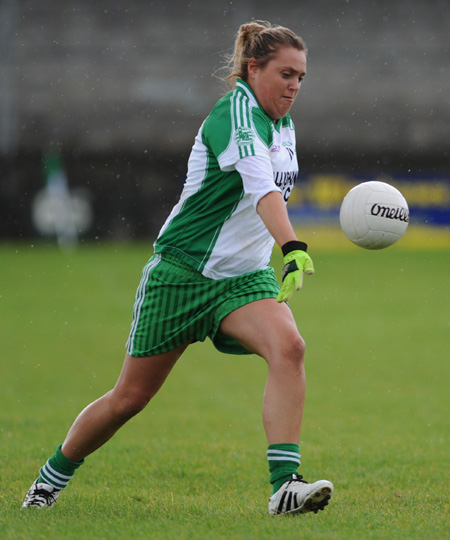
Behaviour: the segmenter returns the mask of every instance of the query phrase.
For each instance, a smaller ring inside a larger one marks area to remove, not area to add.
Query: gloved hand
[[[303,280],[303,272],[309,275],[314,273],[314,268],[313,263],[310,257],[306,252],[307,246],[304,242],[294,241],[290,241],[282,246],[282,250],[284,257],[284,264],[282,276],[282,284],[280,292],[277,297],[278,302],[285,302],[289,300],[293,294],[295,290],[299,290],[302,286]]]

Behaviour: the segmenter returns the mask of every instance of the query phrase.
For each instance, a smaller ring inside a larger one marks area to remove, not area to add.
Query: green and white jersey
[[[282,191],[286,203],[297,177],[298,168],[294,125],[289,115],[274,123],[259,105],[249,85],[238,78],[236,88],[220,99],[202,125],[196,137],[188,163],[188,173],[180,199],[165,222],[155,243],[155,253],[170,253],[179,257],[209,278],[216,279],[231,277],[266,268],[269,264],[274,241],[257,212],[256,207],[260,198],[271,191]]]

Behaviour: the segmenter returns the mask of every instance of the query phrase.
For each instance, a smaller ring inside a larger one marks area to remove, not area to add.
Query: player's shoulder
[[[224,96],[216,102],[216,103],[205,120],[202,127],[202,137],[205,144],[212,147],[218,144],[220,148],[226,147],[231,136],[232,128],[231,118],[229,112],[229,106],[227,106],[228,96]]]
[[[208,116],[205,122],[205,131],[209,133],[219,131],[246,130],[256,128],[257,131],[267,132],[268,128],[267,119],[264,118],[264,113],[260,108],[253,94],[247,85],[236,84],[236,87],[228,92],[217,101]]]

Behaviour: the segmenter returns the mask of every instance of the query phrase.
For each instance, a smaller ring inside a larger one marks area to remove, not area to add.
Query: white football
[[[340,221],[341,227],[347,237],[358,246],[368,249],[380,249],[385,248],[393,244],[401,238],[407,229],[409,220],[409,210],[407,202],[399,190],[389,184],[378,181],[369,181],[360,184],[351,189],[344,198],[340,210]]]

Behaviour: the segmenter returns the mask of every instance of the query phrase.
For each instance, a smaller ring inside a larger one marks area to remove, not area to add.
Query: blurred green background
[[[266,502],[270,493],[265,455],[266,444],[260,416],[266,366],[260,357],[230,357],[217,352],[209,342],[192,345],[180,360],[164,387],[147,409],[123,428],[109,444],[89,458],[55,508],[38,515],[19,511],[23,496],[44,461],[62,439],[74,418],[82,408],[112,387],[120,370],[130,322],[133,297],[142,267],[151,251],[147,244],[105,244],[85,246],[75,252],[63,252],[54,246],[14,244],[0,247],[2,291],[0,310],[3,352],[0,399],[1,468],[2,482],[0,525],[3,538],[123,538],[272,538],[273,534],[296,539],[300,527],[304,538],[446,538],[448,432],[448,342],[450,315],[448,276],[450,249],[421,250],[398,245],[374,253],[352,246],[347,240],[342,249],[313,249],[316,274],[306,278],[303,290],[296,294],[291,304],[300,330],[307,343],[308,392],[302,440],[302,473],[308,478],[329,477],[336,485],[336,496],[325,513],[303,521],[267,521]],[[282,263],[278,250],[272,260],[278,271]]]

